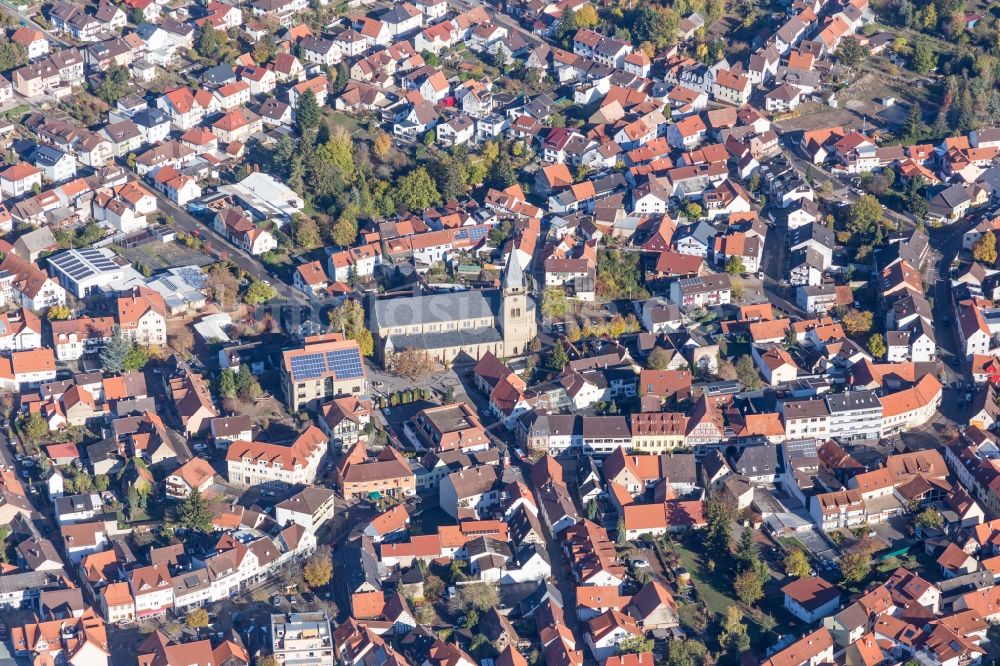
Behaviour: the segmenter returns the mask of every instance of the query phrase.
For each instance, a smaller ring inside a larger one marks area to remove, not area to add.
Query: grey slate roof
[[[375,322],[380,327],[390,327],[449,322],[462,319],[494,317],[499,305],[499,292],[495,290],[473,290],[453,293],[430,294],[404,298],[381,300],[375,302]]]
[[[426,333],[395,335],[388,337],[392,348],[396,350],[402,350],[410,348],[429,349],[439,349],[501,342],[503,338],[499,330],[495,327],[481,327],[472,329]]]
[[[776,445],[764,445],[746,448],[735,463],[735,471],[747,477],[751,478],[756,476],[777,474],[778,454]]]

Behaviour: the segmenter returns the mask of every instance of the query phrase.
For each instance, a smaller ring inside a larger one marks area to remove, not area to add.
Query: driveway
[[[809,530],[795,533],[794,536],[804,547],[818,559],[827,560],[834,560],[837,554],[836,551],[829,541],[823,536],[815,526],[811,526]]]

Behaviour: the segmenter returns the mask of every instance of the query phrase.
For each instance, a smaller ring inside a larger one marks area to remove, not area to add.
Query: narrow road
[[[934,281],[933,291],[929,295],[933,297],[933,317],[935,338],[938,348],[945,353],[941,355],[945,363],[945,377],[948,382],[962,380],[964,376],[965,358],[956,329],[957,324],[951,290],[951,265],[962,248],[963,237],[966,231],[978,224],[980,217],[976,214],[971,220],[958,222],[947,227],[929,230],[931,255],[928,259],[933,275],[928,274],[928,281]],[[957,357],[958,362],[952,365],[949,356]]]

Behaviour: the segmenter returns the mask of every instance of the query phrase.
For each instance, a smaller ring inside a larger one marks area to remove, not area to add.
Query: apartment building
[[[135,569],[130,573],[129,580],[132,595],[135,601],[136,617],[143,618],[158,615],[164,615],[173,607],[174,595],[172,578],[166,566],[160,564]]]
[[[797,400],[781,402],[778,406],[784,424],[786,437],[792,439],[812,438],[819,440],[826,440],[830,435],[830,411],[826,401],[822,399],[813,399],[809,400]]]
[[[657,454],[669,452],[677,448],[684,447],[688,420],[687,416],[678,412],[645,412],[633,414],[629,417],[631,422],[631,450],[640,453]]]
[[[303,347],[284,351],[281,371],[282,383],[286,403],[292,412],[307,408],[317,409],[319,405],[338,395],[359,395],[367,392],[366,371],[358,343],[354,340],[344,340],[340,333],[307,337]]]
[[[850,391],[844,393],[827,396],[826,401],[830,414],[829,423],[829,436],[847,440],[856,440],[879,439],[882,431],[882,405],[877,395],[871,391]]]
[[[330,620],[325,612],[311,612],[305,613],[275,614],[271,615],[271,631],[273,653],[279,664],[294,664],[298,666],[333,666],[335,662]]]
[[[232,483],[243,486],[251,486],[273,483],[298,484],[313,484],[321,461],[328,447],[328,438],[319,428],[312,426],[298,437],[291,445],[285,445],[237,440],[230,445],[227,454],[228,479]]]
[[[117,299],[117,322],[124,335],[138,345],[148,346],[155,345],[165,345],[167,340],[166,331],[166,306],[162,296],[158,292],[142,287],[137,287],[124,296]]]
[[[473,409],[467,403],[462,402],[423,409],[415,416],[409,425],[425,447],[438,452],[454,450],[459,450],[467,453],[487,450],[491,443]]]
[[[369,457],[363,442],[357,442],[337,465],[336,476],[345,500],[357,497],[365,497],[370,495],[407,496],[416,494],[416,476],[403,456],[394,447],[386,447],[375,457]]]
[[[864,523],[866,519],[865,504],[860,490],[843,490],[816,495],[812,498],[810,513],[816,525],[825,531],[829,531],[847,527],[853,527]]]

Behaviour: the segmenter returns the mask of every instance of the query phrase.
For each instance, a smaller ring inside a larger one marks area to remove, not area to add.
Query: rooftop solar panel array
[[[84,248],[83,249],[71,250],[49,258],[49,262],[66,275],[77,281],[100,273],[113,272],[119,269],[118,265],[102,254],[97,248]]]
[[[327,352],[327,363],[338,379],[347,379],[359,377],[363,374],[362,366],[360,356],[355,348],[342,350]]]
[[[364,371],[361,357],[358,349],[345,349],[319,353],[304,354],[292,357],[290,361],[292,377],[297,381],[322,378],[325,374],[333,374],[337,380],[351,379],[363,376]]]
[[[326,365],[322,354],[309,354],[291,358],[291,367],[293,375],[296,380],[316,379],[322,376],[326,369]]]

